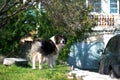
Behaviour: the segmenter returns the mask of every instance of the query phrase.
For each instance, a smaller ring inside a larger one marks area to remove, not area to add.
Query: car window
[[[119,38],[118,37],[114,37],[110,39],[104,51],[104,54],[109,54],[110,52],[113,53],[117,53],[115,52],[119,50],[118,47],[119,49],[118,41],[120,44]]]
[[[117,47],[118,50],[119,55],[120,53],[120,36],[119,38],[117,46],[118,44],[118,49]]]

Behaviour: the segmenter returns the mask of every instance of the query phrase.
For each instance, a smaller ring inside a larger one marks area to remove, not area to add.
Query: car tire
[[[118,70],[114,69],[111,69],[110,72],[110,76],[113,78],[120,78],[119,73],[118,75]]]
[[[116,78],[120,78],[120,66],[118,65],[116,65],[113,70],[114,74]]]
[[[111,69],[110,72],[110,77],[115,78],[115,75],[113,69]]]

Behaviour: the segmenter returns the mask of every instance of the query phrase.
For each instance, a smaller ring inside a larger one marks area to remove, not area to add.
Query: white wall
[[[101,3],[102,10],[102,14],[109,14],[110,10],[110,0],[101,0],[102,5]]]

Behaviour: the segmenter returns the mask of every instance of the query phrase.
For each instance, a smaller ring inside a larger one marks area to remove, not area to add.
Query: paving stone
[[[75,69],[75,70],[70,71],[67,75],[69,79],[74,79],[75,78],[77,80],[120,80],[120,79],[112,78],[108,75],[104,75],[100,74],[97,72],[93,72],[86,70]]]
[[[26,59],[20,58],[4,58],[3,63],[3,65],[7,65],[7,66],[15,64],[19,66],[24,66],[28,65],[28,61]]]

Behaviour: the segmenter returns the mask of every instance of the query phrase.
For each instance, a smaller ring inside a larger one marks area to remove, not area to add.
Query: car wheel
[[[114,75],[116,78],[120,78],[120,66],[119,65],[115,65],[117,66],[114,66],[113,71]]]
[[[111,69],[110,72],[110,76],[113,78],[120,78],[120,76],[118,70],[114,69]]]
[[[111,69],[110,72],[110,77],[115,78],[115,75],[113,69]]]

